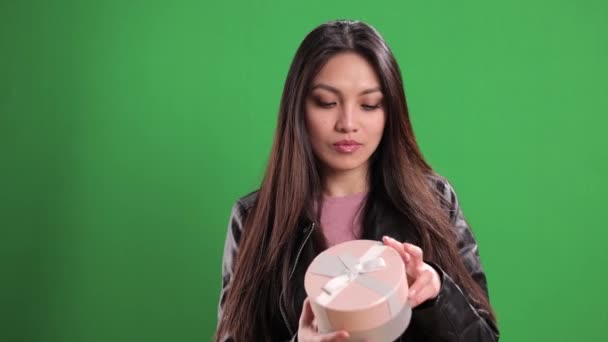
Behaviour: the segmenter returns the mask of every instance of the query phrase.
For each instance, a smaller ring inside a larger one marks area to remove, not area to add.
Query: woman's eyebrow
[[[315,85],[311,88],[311,91],[318,88],[326,90],[334,93],[338,95],[342,95],[341,91],[336,88],[326,84],[320,83]],[[359,95],[363,95],[375,92],[381,92],[381,91],[380,87],[373,87],[375,88],[366,89],[359,93]]]

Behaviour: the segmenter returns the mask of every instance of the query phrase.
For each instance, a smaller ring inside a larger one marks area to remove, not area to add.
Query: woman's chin
[[[349,172],[360,169],[366,167],[366,163],[358,160],[350,160],[348,161],[342,160],[338,161],[333,161],[325,166],[330,172],[335,173]]]

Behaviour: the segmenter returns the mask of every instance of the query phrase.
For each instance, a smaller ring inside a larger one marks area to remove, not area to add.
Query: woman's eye
[[[334,102],[329,102],[317,101],[317,103],[320,107],[325,108],[330,108],[337,104]]]
[[[362,104],[363,109],[368,111],[372,111],[377,109],[381,107],[381,105],[380,104],[374,105],[368,105],[364,104],[363,106]]]

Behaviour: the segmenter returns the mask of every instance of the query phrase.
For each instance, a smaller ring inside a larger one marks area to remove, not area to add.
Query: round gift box
[[[308,267],[305,277],[305,287],[316,319],[319,332],[324,333],[341,330],[349,331],[352,341],[366,340],[372,342],[383,342],[395,340],[406,330],[411,318],[411,309],[407,301],[408,291],[406,272],[402,257],[393,249],[378,241],[368,240],[352,240],[334,246],[320,253]]]

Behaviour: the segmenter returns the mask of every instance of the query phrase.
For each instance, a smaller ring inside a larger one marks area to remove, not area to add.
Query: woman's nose
[[[345,105],[341,106],[340,113],[338,119],[336,123],[336,130],[342,132],[351,132],[357,130],[355,119],[355,109],[353,105]]]

